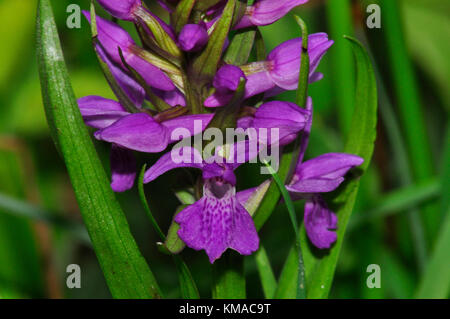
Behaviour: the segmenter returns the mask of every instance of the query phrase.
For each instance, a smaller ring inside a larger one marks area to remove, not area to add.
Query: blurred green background
[[[343,34],[354,35],[369,48],[375,64],[379,88],[379,113],[378,136],[373,163],[364,177],[338,266],[331,298],[377,298],[448,297],[450,280],[450,228],[449,205],[450,158],[449,119],[450,94],[449,85],[450,1],[434,0],[382,0],[378,1],[310,0],[308,4],[293,10],[306,20],[311,32],[327,32],[336,43],[322,61],[319,69],[326,77],[309,88],[314,101],[315,115],[308,157],[327,152],[342,151],[353,109],[354,85],[354,66],[352,52]],[[2,42],[0,72],[0,298],[101,298],[110,296],[94,253],[86,237],[72,189],[64,165],[51,140],[42,104],[35,53],[35,20],[37,0],[0,0],[0,37]],[[114,98],[98,66],[91,45],[89,27],[83,17],[80,30],[66,27],[67,5],[75,3],[88,10],[89,1],[60,0],[52,2],[74,90],[78,97],[94,94]],[[134,190],[118,195],[139,245],[167,297],[179,297],[177,276],[170,257],[159,253],[155,244],[158,239],[151,227]],[[276,274],[280,272],[293,240],[286,208],[281,204],[261,232],[261,239],[267,250]],[[171,191],[180,173],[174,172],[145,187],[149,201],[163,229],[168,229],[177,201]],[[289,15],[273,25],[261,28],[268,51],[282,42],[300,35],[293,17]],[[183,253],[199,286],[202,297],[209,297],[210,277],[208,262],[205,254],[186,249]],[[263,297],[254,259],[246,258],[248,298]],[[66,266],[77,263],[82,269],[82,289],[66,288]],[[369,289],[366,284],[367,268],[371,263],[381,266],[381,289]],[[366,11],[368,4],[379,4],[381,9],[381,28],[369,29],[365,21],[370,14]],[[261,179],[250,166],[240,170],[242,188],[256,185]],[[108,170],[108,146],[95,142]],[[294,101],[294,93],[284,93],[280,98]],[[164,13],[150,1],[146,1],[160,13]],[[298,212],[302,212],[302,203],[298,203]],[[140,158],[141,165],[149,158]],[[130,25],[122,24],[131,31]]]

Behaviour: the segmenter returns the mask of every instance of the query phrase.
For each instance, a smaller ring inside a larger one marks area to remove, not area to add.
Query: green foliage
[[[161,293],[153,275],[141,254],[130,231],[126,218],[109,185],[107,177],[94,148],[80,114],[69,80],[52,11],[49,0],[41,0],[39,3],[37,21],[37,38],[38,56],[42,93],[48,121],[56,145],[64,159],[87,228],[100,264],[112,295],[117,298],[152,298],[159,297]]]
[[[369,166],[373,152],[376,133],[377,111],[377,91],[375,77],[371,62],[366,51],[358,41],[352,38],[347,37],[352,45],[356,59],[357,73],[357,81],[355,101],[356,106],[348,139],[345,148],[345,152],[361,156],[365,161],[360,168],[362,175]],[[334,199],[334,204],[338,218],[337,241],[328,254],[318,258],[316,254],[308,244],[306,238],[302,241],[302,249],[304,253],[308,289],[308,298],[326,298],[330,290],[348,222],[352,212],[359,186],[359,180],[354,178],[346,183],[340,190],[338,195]]]

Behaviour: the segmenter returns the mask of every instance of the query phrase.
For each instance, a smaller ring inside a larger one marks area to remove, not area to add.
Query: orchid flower
[[[355,155],[343,153],[330,153],[322,155],[304,162],[303,160],[308,143],[312,124],[312,101],[309,97],[307,105],[307,109],[311,115],[302,134],[301,148],[299,157],[293,177],[286,187],[294,199],[306,199],[304,214],[304,221],[306,232],[308,237],[315,246],[322,249],[329,248],[336,241],[337,237],[334,230],[337,229],[337,217],[335,213],[329,209],[325,202],[320,194],[333,191],[344,181],[344,177],[349,170],[362,164],[363,159]]]
[[[176,215],[175,220],[180,226],[178,233],[179,237],[191,248],[198,250],[205,250],[211,263],[220,257],[226,249],[230,248],[244,255],[249,255],[257,250],[259,246],[259,239],[252,218],[243,206],[244,201],[242,199],[248,192],[242,193],[243,197],[236,194],[236,178],[234,171],[240,164],[236,163],[234,155],[232,161],[228,156],[223,157],[217,154],[206,162],[197,149],[190,147],[185,147],[180,150],[174,150],[164,155],[145,173],[144,182],[148,183],[170,170],[182,167],[193,167],[201,170],[204,184],[202,198]],[[174,151],[184,160],[182,161],[174,160]],[[247,159],[252,156],[246,154]]]
[[[300,69],[300,58],[302,39],[298,38],[284,42],[271,51],[266,60],[252,63],[241,67],[245,74],[247,79],[245,97],[248,98],[264,92],[269,96],[280,93],[285,90],[293,90],[297,89]],[[310,68],[309,81],[314,82],[319,80],[323,77],[322,74],[315,72],[322,58],[329,48],[333,45],[333,41],[329,40],[327,34],[323,33],[317,33],[309,36],[309,44],[308,51],[310,58]],[[232,98],[232,94],[228,92],[224,92],[219,90],[205,100],[204,105],[208,107],[216,107],[225,105]]]
[[[212,114],[191,115],[187,115],[161,121],[144,112],[131,114],[125,110],[121,104],[113,100],[107,99],[97,96],[88,96],[78,100],[80,111],[86,124],[87,125],[97,129],[94,135],[98,140],[102,140],[112,144],[111,159],[112,183],[112,187],[115,191],[119,192],[127,190],[132,187],[136,173],[136,167],[131,150],[150,153],[156,153],[165,150],[169,144],[180,140],[172,137],[172,132],[178,128],[185,128],[193,135],[197,134],[204,130],[212,117]],[[197,129],[196,123],[200,124]]]
[[[161,90],[168,91],[175,90],[175,86],[166,74],[158,68],[140,57],[134,53],[136,45],[134,41],[126,31],[114,23],[97,16],[96,18],[98,34],[98,39],[101,45],[97,45],[97,50],[99,49],[105,53],[102,57],[105,60],[110,59],[109,64],[113,63],[119,66],[124,70],[126,70],[119,53],[119,47],[122,51],[125,62],[138,72],[150,86]],[[90,21],[90,13],[86,11],[82,11],[86,18]],[[121,74],[115,73],[116,77],[121,79]]]

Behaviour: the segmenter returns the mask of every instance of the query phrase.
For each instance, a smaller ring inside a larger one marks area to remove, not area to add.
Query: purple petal
[[[249,18],[253,25],[262,26],[271,24],[275,22],[283,17],[288,13],[295,7],[305,3],[309,0],[279,0],[275,1],[271,0],[260,0],[255,3],[248,11]]]
[[[111,61],[109,57],[104,51],[102,47],[96,45],[96,49],[100,57],[107,65],[115,79],[121,88],[130,99],[136,106],[141,106],[144,100],[145,96],[145,92],[143,88],[133,79],[119,67]]]
[[[287,90],[293,90],[297,88],[300,68],[301,38],[295,38],[287,41],[281,44],[270,53],[267,60],[273,65],[269,73],[274,83],[280,87]],[[313,75],[321,59],[326,52],[332,45],[333,41],[328,40],[327,34],[323,33],[317,33],[309,36],[309,46],[308,50],[310,57],[310,76]]]
[[[153,87],[165,91],[171,91],[175,90],[175,86],[172,82],[167,75],[158,68],[137,56],[133,54],[125,54],[124,58],[129,66],[130,66],[139,73],[148,84]]]
[[[98,35],[98,39],[102,46],[106,52],[112,59],[116,64],[122,65],[121,59],[119,54],[118,47],[119,47],[125,52],[130,46],[135,45],[135,43],[131,36],[123,29],[118,25],[112,22],[102,18],[96,15],[96,20]],[[91,22],[90,12],[83,10],[83,13],[88,21]]]
[[[94,134],[97,139],[113,143],[125,148],[142,152],[155,153],[163,151],[167,146],[169,142],[169,133],[167,129],[159,123],[154,120],[151,116],[145,113],[136,113],[124,117],[105,129],[99,130]]]
[[[217,177],[222,178],[228,183],[234,186],[236,185],[236,176],[235,176],[233,168],[229,166],[230,165],[215,163],[216,162],[209,164],[205,164],[203,168],[203,179],[209,179]]]
[[[123,192],[133,187],[134,182],[136,175],[136,162],[132,152],[128,150],[124,149],[113,144],[111,150],[110,158],[112,179],[111,184],[112,189],[116,192]]]
[[[273,101],[264,104],[259,107],[254,116],[254,120],[252,125],[257,131],[264,128],[269,130],[274,129],[279,129],[279,143],[281,145],[285,145],[295,140],[299,132],[304,128],[309,117],[308,112],[293,103],[277,101]],[[273,140],[270,132],[266,132],[269,138],[268,144],[273,144],[278,142]]]
[[[352,168],[360,165],[365,161],[360,157],[355,155],[343,153],[327,153],[305,162],[299,166],[296,172],[300,179],[325,178],[332,179],[342,177]]]
[[[249,98],[256,95],[275,88],[275,84],[269,75],[267,71],[260,72],[254,73],[246,76],[247,80],[245,90],[245,98]],[[223,106],[230,102],[233,96],[233,93],[225,91],[217,91],[205,100],[204,105],[207,107],[218,107]]]
[[[202,49],[207,43],[209,38],[207,30],[205,25],[201,24],[186,24],[182,29],[179,35],[178,42],[180,47],[183,51],[192,52],[198,51]]]
[[[268,72],[264,71],[248,75],[247,76],[247,81],[246,86],[245,99],[267,91],[272,89],[277,85],[273,81]]]
[[[217,90],[222,91],[236,91],[239,86],[241,78],[247,79],[244,73],[239,67],[232,65],[228,65],[228,64],[221,67],[216,74],[214,78],[213,85]]]
[[[214,107],[220,107],[225,105],[229,103],[232,99],[234,94],[231,92],[224,92],[226,93],[216,91],[216,92],[207,98],[204,102],[204,106],[213,108]]]
[[[188,132],[190,137],[198,134],[205,130],[212,118],[213,118],[214,114],[196,114],[194,115],[187,115],[168,120],[163,122],[163,126],[167,128],[169,133],[169,137],[171,142],[175,142],[180,140],[188,136],[183,137],[176,133],[180,129]]]
[[[176,168],[187,167],[202,169],[203,167],[203,161],[202,157],[200,153],[197,149],[190,147],[182,147],[184,148],[174,149],[172,151],[165,154],[151,167],[145,172],[144,179],[144,183],[148,183],[156,179],[156,178],[169,171]]]
[[[96,20],[98,31],[98,39],[107,56],[124,70],[126,70],[119,53],[119,48],[122,50],[123,56],[127,64],[137,71],[149,85],[162,90],[168,91],[176,89],[174,85],[164,72],[136,55],[129,50],[131,46],[135,45],[134,41],[126,31],[116,24],[97,16]],[[90,23],[90,13],[86,11],[83,12]],[[105,55],[101,58],[105,60]]]
[[[307,193],[317,193],[330,192],[334,190],[344,181],[344,177],[337,177],[339,178],[331,179],[318,178],[301,180],[291,185],[286,185],[286,189],[293,194],[298,193],[306,194]]]
[[[337,236],[334,230],[337,229],[337,216],[330,210],[328,208],[326,204],[321,197],[317,196],[306,202],[305,206],[304,221],[306,232],[308,237],[315,246],[321,249],[330,248],[332,244],[337,240]]]
[[[242,255],[250,255],[254,252],[259,248],[259,238],[252,218],[242,205],[238,202],[236,202],[235,213],[234,212],[233,224],[234,222],[233,233],[231,239],[230,248],[235,250]]]
[[[204,188],[204,196],[198,201],[185,209],[176,216],[175,220],[180,226],[178,234],[183,241],[190,247],[197,250],[205,249],[211,263],[221,256],[227,248],[231,248],[244,255],[248,255],[257,250],[259,245],[259,241],[257,233],[251,217],[248,213],[237,201],[234,195],[234,187],[226,184],[220,185],[212,185],[207,181]]]
[[[352,168],[361,165],[364,160],[356,155],[341,153],[328,153],[307,161],[297,166],[296,172],[291,183],[287,188],[290,192],[309,193],[314,193],[329,192],[335,190],[344,180],[345,174]]]
[[[141,6],[141,0],[97,0],[98,3],[109,13],[113,16],[119,19],[131,21],[134,20],[134,16],[133,12],[137,6]]]
[[[156,95],[162,99],[168,104],[173,107],[176,106],[186,106],[186,101],[184,95],[177,89],[170,91],[164,91],[156,89],[153,89],[153,91]]]
[[[109,126],[124,116],[129,114],[118,102],[98,96],[87,96],[82,98],[78,99],[78,104],[82,115],[86,125],[90,126],[95,128],[102,129]]]

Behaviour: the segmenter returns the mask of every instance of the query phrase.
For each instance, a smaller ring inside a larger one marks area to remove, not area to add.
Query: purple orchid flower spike
[[[137,8],[142,6],[141,0],[97,0],[98,3],[109,13],[113,16],[119,19],[124,20],[132,21],[136,18],[134,13]]]
[[[100,43],[100,50],[104,50],[105,56],[101,57],[103,59],[107,58],[122,68],[122,70],[126,70],[119,53],[119,47],[122,51],[125,62],[138,72],[151,87],[166,91],[176,90],[174,85],[165,73],[155,66],[149,63],[133,53],[133,48],[137,46],[134,41],[127,32],[116,24],[97,16],[96,18],[98,34],[98,39]],[[90,23],[90,13],[84,10],[83,13]]]
[[[246,75],[247,79],[245,97],[248,98],[266,92],[266,95],[271,96],[282,92],[286,90],[297,90],[300,68],[302,38],[297,38],[285,42],[276,47],[268,56],[266,61],[254,62],[242,67]],[[310,58],[310,68],[309,81],[312,82],[322,79],[322,75],[315,72],[322,58],[329,48],[333,45],[333,41],[329,40],[327,34],[323,33],[317,33],[309,36],[309,44],[308,51]],[[205,100],[204,105],[208,107],[213,107],[222,106],[231,100],[232,95],[218,91]]]
[[[253,26],[263,26],[271,24],[277,21],[282,18],[294,8],[309,1],[307,0],[279,0],[275,1],[271,0],[256,0],[252,6],[247,7],[246,12],[242,19],[235,27],[235,29],[243,28]]]
[[[207,44],[209,37],[206,27],[204,23],[198,24],[188,24],[183,27],[179,35],[178,40],[179,45],[182,50],[188,52],[195,52],[200,50]]]
[[[344,181],[344,177],[349,170],[362,164],[364,160],[360,157],[355,155],[342,153],[331,153],[325,154],[304,162],[303,160],[308,142],[312,124],[312,99],[308,98],[306,109],[310,112],[310,116],[303,133],[298,163],[294,175],[292,179],[286,188],[294,199],[306,199],[304,218],[305,227],[308,237],[315,246],[321,249],[330,248],[332,244],[336,241],[336,235],[334,231],[337,227],[337,215],[329,209],[320,194],[333,191]]]
[[[232,162],[216,154],[213,158],[205,161],[197,149],[189,147],[184,147],[164,155],[145,173],[144,182],[147,183],[152,181],[169,170],[181,167],[191,167],[201,169],[203,173],[204,186],[202,198],[182,211],[175,217],[175,221],[181,226],[177,234],[188,246],[196,250],[205,250],[211,263],[220,257],[226,249],[230,248],[244,255],[249,255],[257,250],[259,246],[259,239],[252,218],[243,206],[243,200],[249,197],[249,192],[245,192],[238,196],[235,189],[236,179],[233,171],[239,166],[234,157]],[[251,156],[247,153],[247,160]],[[185,159],[180,162],[180,158]]]

